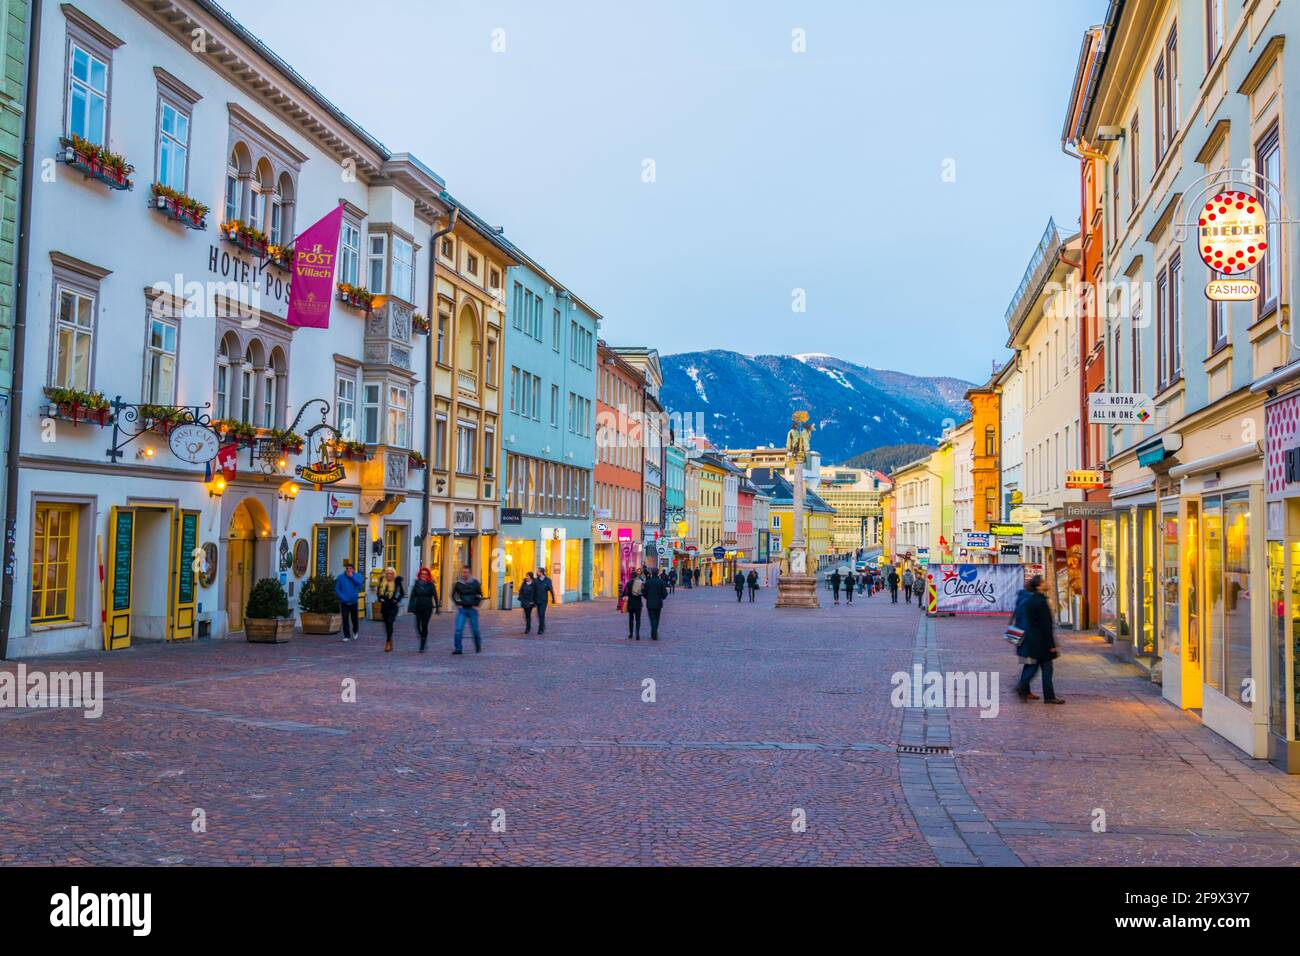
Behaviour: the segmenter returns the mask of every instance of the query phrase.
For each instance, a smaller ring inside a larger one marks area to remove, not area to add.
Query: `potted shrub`
[[[151,188],[153,199],[151,205],[161,213],[191,229],[202,230],[206,228],[206,217],[210,208],[196,199],[160,183],[154,183]]]
[[[282,271],[291,272],[294,250],[292,246],[272,244],[267,247],[267,257],[270,263]]]
[[[257,643],[288,643],[292,636],[294,624],[284,587],[274,578],[265,578],[258,581],[251,591],[245,612],[245,635],[247,641]]]
[[[48,387],[44,389],[45,396],[53,403],[52,412],[55,417],[75,423],[84,421],[102,426],[107,425],[111,414],[111,406],[107,399],[99,392],[90,392],[72,388]]]
[[[310,578],[303,584],[299,598],[301,628],[304,634],[332,635],[338,633],[342,627],[342,618],[339,601],[334,588],[334,579],[328,575],[319,575]]]

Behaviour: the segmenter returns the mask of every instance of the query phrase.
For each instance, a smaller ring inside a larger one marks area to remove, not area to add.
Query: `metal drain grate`
[[[947,746],[933,745],[917,746],[919,745],[899,745],[895,751],[900,754],[917,755],[946,755],[951,753],[951,747]]]

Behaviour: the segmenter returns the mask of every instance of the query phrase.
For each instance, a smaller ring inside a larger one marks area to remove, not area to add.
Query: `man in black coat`
[[[745,576],[743,572],[738,569],[735,573],[733,579],[733,585],[737,598],[738,604],[742,601],[745,585]]]
[[[1025,660],[1020,679],[1015,689],[1021,700],[1039,699],[1030,691],[1030,684],[1036,674],[1041,670],[1044,702],[1051,704],[1063,704],[1064,700],[1055,694],[1053,682],[1053,662],[1058,653],[1054,638],[1054,625],[1051,608],[1042,590],[1043,578],[1035,575],[1018,597],[1013,622],[1024,631],[1024,636],[1016,651],[1017,655]]]
[[[643,586],[643,597],[651,629],[651,640],[658,641],[657,633],[662,610],[669,591],[668,582],[663,575],[651,575]]]
[[[898,604],[898,597],[900,581],[900,577],[896,569],[891,569],[888,575],[887,581],[891,596],[891,603]]]
[[[544,634],[545,630],[546,614],[548,603],[558,603],[551,578],[546,573],[545,568],[539,566],[535,580],[535,592],[536,610],[538,618],[538,636]]]

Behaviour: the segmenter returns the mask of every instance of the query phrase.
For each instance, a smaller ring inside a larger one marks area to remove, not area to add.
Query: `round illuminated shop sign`
[[[170,448],[176,457],[190,464],[206,464],[216,457],[219,447],[219,438],[209,427],[195,423],[186,423],[176,427],[171,431],[169,439]]]
[[[1242,191],[1226,191],[1215,196],[1205,204],[1199,215],[1199,251],[1202,259],[1212,269],[1224,275],[1240,274],[1254,268],[1263,258],[1267,249],[1266,216],[1262,206],[1255,196]]]

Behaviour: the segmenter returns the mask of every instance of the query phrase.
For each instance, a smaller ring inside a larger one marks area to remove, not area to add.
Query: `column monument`
[[[808,412],[798,411],[792,417],[792,426],[787,435],[787,461],[794,471],[793,490],[792,539],[787,568],[779,580],[776,607],[820,608],[816,591],[817,575],[808,573],[808,558],[805,534],[805,466],[810,448],[811,435],[815,426],[808,423]]]

